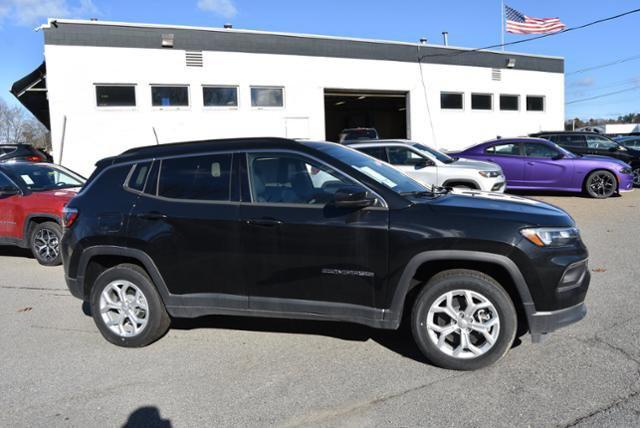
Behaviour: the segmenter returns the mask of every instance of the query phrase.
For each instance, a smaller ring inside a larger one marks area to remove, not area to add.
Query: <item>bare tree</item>
[[[18,106],[11,107],[0,97],[0,143],[22,143],[31,144],[39,148],[50,150],[50,140],[48,131],[41,123],[34,118],[28,116],[24,109]]]

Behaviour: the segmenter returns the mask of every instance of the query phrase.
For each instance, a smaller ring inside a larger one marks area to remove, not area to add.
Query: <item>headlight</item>
[[[503,174],[500,172],[502,171],[479,171],[479,174],[484,177],[487,178],[493,178],[498,177]]]
[[[626,175],[632,174],[632,168],[630,167],[625,167],[620,170],[621,175],[622,174],[628,174]]]
[[[532,228],[522,229],[521,233],[527,240],[540,247],[559,247],[571,245],[579,239],[579,233],[578,229],[574,227],[550,228],[546,228]]]

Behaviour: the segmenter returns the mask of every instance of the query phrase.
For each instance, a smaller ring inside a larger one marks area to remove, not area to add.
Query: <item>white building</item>
[[[335,140],[341,129],[358,126],[375,127],[383,138],[409,138],[452,151],[493,137],[522,135],[538,131],[564,128],[564,59],[503,52],[478,51],[434,45],[241,30],[56,19],[43,26],[45,61],[37,70],[14,84],[11,92],[51,130],[54,160],[87,175],[97,160],[136,146],[190,140],[231,137],[266,136]]]

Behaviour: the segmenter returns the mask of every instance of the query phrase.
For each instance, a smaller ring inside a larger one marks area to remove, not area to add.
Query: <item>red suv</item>
[[[14,162],[0,164],[0,245],[15,245],[25,248],[29,247],[40,264],[50,266],[61,264],[59,245],[62,234],[62,211],[67,202],[73,197],[84,183],[84,178],[62,167],[47,163]]]

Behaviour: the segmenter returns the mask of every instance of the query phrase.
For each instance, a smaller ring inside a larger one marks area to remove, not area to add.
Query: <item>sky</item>
[[[236,28],[416,42],[425,36],[431,43],[441,43],[441,31],[448,31],[450,45],[476,48],[501,43],[501,0],[453,0],[443,1],[419,0],[240,0],[0,0],[0,96],[10,103],[16,104],[8,89],[13,82],[34,69],[43,59],[43,34],[33,29],[46,22],[47,17],[64,18],[95,18],[102,20],[219,27],[228,22]],[[585,29],[509,47],[511,51],[564,57],[566,73],[566,118],[613,118],[628,113],[639,112],[638,97],[640,93],[640,46],[637,41],[640,18],[640,13]],[[569,28],[640,7],[640,1],[620,0],[605,2],[593,0],[507,0],[506,4],[528,16],[537,17],[559,17]],[[635,56],[638,58],[615,65],[578,73],[573,72]],[[528,37],[507,34],[505,43]],[[571,102],[610,93],[618,94],[581,102]]]

